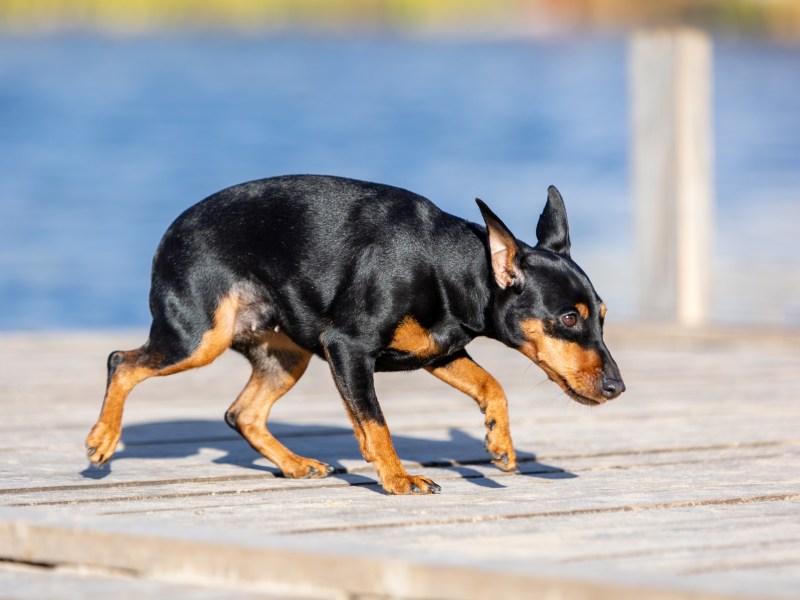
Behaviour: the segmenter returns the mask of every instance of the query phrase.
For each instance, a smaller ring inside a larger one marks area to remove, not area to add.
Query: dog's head
[[[573,399],[586,405],[599,405],[620,395],[625,389],[619,370],[603,340],[603,325],[606,309],[587,276],[570,257],[570,242],[566,210],[561,195],[555,187],[550,186],[545,208],[539,219],[536,231],[538,242],[533,248],[517,240],[499,218],[482,201],[477,200],[487,227],[487,250],[496,288],[494,303],[497,337],[506,344],[519,350],[534,362]]]

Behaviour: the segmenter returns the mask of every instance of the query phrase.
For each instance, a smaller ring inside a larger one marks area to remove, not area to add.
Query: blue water
[[[207,35],[121,38],[81,36],[0,39],[0,329],[63,329],[147,326],[147,296],[151,255],[164,229],[186,207],[221,188],[245,180],[287,173],[326,173],[386,182],[424,194],[451,212],[477,221],[476,195],[487,201],[520,237],[530,241],[549,183],[557,184],[566,198],[573,232],[574,256],[587,268],[606,299],[613,298],[619,315],[634,312],[628,162],[628,122],[625,39],[591,38],[550,41],[436,41],[364,36],[356,38],[298,36],[249,38]],[[800,285],[800,47],[722,41],[715,48],[718,224],[717,249],[720,264],[738,278],[739,259],[773,265]],[[771,321],[800,323],[800,301],[757,296],[737,304],[724,286],[719,302],[726,317],[748,319],[754,303],[772,302]]]

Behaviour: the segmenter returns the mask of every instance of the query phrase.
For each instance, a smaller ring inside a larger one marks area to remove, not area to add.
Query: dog
[[[575,401],[596,407],[626,390],[620,372],[602,338],[606,308],[585,273],[571,259],[566,207],[558,190],[551,186],[536,228],[537,244],[532,247],[518,240],[484,202],[476,198],[486,228],[446,213],[422,196],[391,186],[330,176],[296,175],[257,180],[221,190],[185,211],[167,229],[153,259],[150,307],[153,318],[147,342],[137,350],[112,352],[108,359],[107,389],[99,418],[86,439],[87,456],[98,467],[111,459],[120,438],[123,407],[128,393],[143,380],[207,365],[230,347],[245,356],[253,366],[249,382],[226,412],[225,421],[289,478],[319,478],[334,472],[330,465],[292,453],[265,427],[272,405],[301,378],[313,354],[327,361],[365,459],[373,464],[385,492],[392,494],[439,493],[440,487],[427,477],[408,474],[397,455],[374,388],[374,372],[423,369],[474,399],[485,416],[487,451],[500,470],[514,471],[517,463],[509,428],[506,396],[498,382],[472,359],[464,347],[478,335],[496,339],[532,360]]]

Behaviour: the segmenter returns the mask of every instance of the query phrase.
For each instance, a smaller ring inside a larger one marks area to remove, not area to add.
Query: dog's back
[[[222,298],[236,287],[247,289],[253,301],[265,301],[276,310],[271,316],[298,343],[322,356],[319,334],[345,304],[348,315],[370,315],[383,310],[392,315],[428,313],[432,320],[440,316],[444,290],[457,287],[460,298],[465,280],[475,276],[474,263],[482,259],[485,234],[476,225],[443,212],[426,198],[396,187],[335,177],[300,175],[258,180],[227,188],[194,205],[177,218],[164,235],[154,258],[150,305],[154,318],[175,310],[176,296],[184,303],[190,300],[210,318]]]

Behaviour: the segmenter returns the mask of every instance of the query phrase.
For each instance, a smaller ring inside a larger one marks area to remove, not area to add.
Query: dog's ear
[[[504,289],[512,285],[523,281],[523,276],[516,259],[519,249],[517,242],[513,235],[505,225],[488,207],[484,202],[475,198],[487,227],[488,247],[491,260],[491,266],[496,283],[500,288]]]
[[[536,247],[569,256],[570,250],[570,242],[568,222],[565,205],[560,193],[555,186],[549,186],[548,191],[548,198],[544,210],[540,216],[536,230],[538,243]]]

